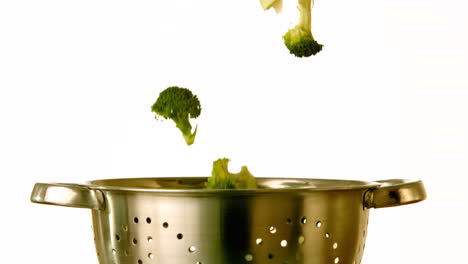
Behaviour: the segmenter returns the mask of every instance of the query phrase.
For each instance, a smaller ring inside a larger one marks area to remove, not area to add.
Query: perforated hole
[[[147,216],[146,221],[149,225],[151,223],[151,219],[152,218],[148,217]]]
[[[301,236],[298,237],[298,242],[299,244],[303,244],[305,241],[305,237],[301,235]]]
[[[268,259],[272,259],[276,256],[272,253],[269,253],[268,255]]]
[[[183,234],[179,233],[178,235],[177,233],[177,237],[179,240],[183,238]]]
[[[277,231],[276,227],[272,226],[269,228],[269,230],[271,234],[275,234]]]
[[[338,248],[338,244],[339,243],[335,242],[333,244],[333,249],[337,249]]]
[[[321,221],[317,221],[316,223],[316,227],[319,228],[323,225],[322,224]]]
[[[117,241],[120,241],[120,237],[117,233],[115,236],[115,237]]]
[[[153,260],[155,258],[153,253],[149,253],[148,256],[149,259]]]
[[[153,239],[150,235],[149,237],[148,235],[147,240],[149,243],[153,242]]]
[[[256,242],[257,245],[261,245],[263,243],[263,239],[262,238],[258,238],[257,237]]]
[[[116,255],[116,250],[114,249],[112,249],[112,254],[115,255]]]
[[[135,246],[138,242],[139,241],[135,238],[134,237],[132,241]]]
[[[164,228],[168,228],[169,227],[169,223],[168,222],[164,222],[163,225]]]
[[[139,221],[138,217],[134,217],[133,221],[134,219],[134,223],[138,223]]]
[[[246,261],[250,262],[253,261],[253,255],[251,254],[246,254],[244,257]]]
[[[281,247],[286,247],[288,244],[287,240],[282,240],[280,243]]]
[[[302,224],[306,224],[307,222],[307,218],[306,217],[302,217],[300,220],[301,225]]]
[[[330,238],[330,233],[328,231],[325,235],[326,238]]]
[[[143,264],[143,262],[140,258],[138,261],[138,264]]]
[[[190,246],[188,250],[191,254],[192,253],[196,251],[198,249],[194,246]]]
[[[337,264],[340,262],[339,256],[338,258],[337,256],[334,260],[334,263]]]

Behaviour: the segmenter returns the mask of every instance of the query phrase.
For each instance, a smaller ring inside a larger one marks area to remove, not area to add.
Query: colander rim
[[[205,189],[200,184],[205,182],[209,177],[181,176],[179,177],[152,177],[130,178],[108,178],[92,180],[85,183],[90,187],[88,188],[106,191],[145,192],[158,193],[193,194],[238,194],[261,193],[301,192],[342,191],[363,189],[367,189],[379,187],[382,183],[371,181],[365,181],[342,179],[301,178],[271,177],[256,177],[258,184],[261,188],[253,189]],[[191,185],[193,188],[178,188],[150,187],[126,186],[116,185],[116,183],[123,182],[131,182],[139,181],[142,182],[154,181],[170,183],[174,183],[183,186],[184,181],[189,181],[197,183],[199,185]],[[311,183],[321,183],[321,186],[314,185]],[[290,185],[278,185],[282,183]],[[264,187],[269,183],[269,187]]]

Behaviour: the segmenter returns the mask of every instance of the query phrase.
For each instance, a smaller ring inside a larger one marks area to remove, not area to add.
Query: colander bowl
[[[100,264],[264,264],[268,263],[289,264],[360,264],[363,255],[369,214],[369,209],[402,205],[422,201],[427,197],[422,181],[392,180],[370,182],[341,180],[274,178],[257,178],[259,189],[237,190],[204,190],[207,177],[174,177],[170,178],[141,178],[96,180],[84,184],[36,183],[32,192],[31,201],[37,203],[86,208],[91,209],[96,249]]]

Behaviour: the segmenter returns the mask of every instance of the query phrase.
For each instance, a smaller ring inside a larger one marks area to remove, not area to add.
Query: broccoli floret
[[[161,117],[165,119],[171,119],[175,122],[176,126],[182,133],[187,145],[193,144],[196,136],[198,126],[196,126],[192,134],[192,127],[189,120],[191,118],[197,118],[201,112],[201,107],[199,99],[189,89],[173,86],[162,91],[154,104],[152,105],[151,110],[156,113],[155,118]]]
[[[246,166],[242,166],[240,173],[230,173],[228,170],[228,164],[230,160],[227,158],[223,158],[217,160],[213,162],[212,175],[208,180],[206,186],[207,189],[253,189],[257,188],[256,180],[248,170]]]
[[[289,49],[290,53],[298,57],[308,57],[316,54],[322,50],[323,45],[314,40],[311,29],[311,21],[312,15],[311,10],[312,0],[298,0],[299,19],[299,23],[293,28],[289,30],[283,37],[285,45]]]

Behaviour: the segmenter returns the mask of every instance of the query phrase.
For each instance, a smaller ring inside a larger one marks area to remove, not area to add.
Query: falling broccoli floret
[[[311,29],[312,9],[311,11],[312,2],[314,0],[298,0],[299,19],[299,23],[295,27],[291,29],[283,36],[284,42],[291,54],[293,54],[298,57],[308,57],[316,54],[322,50],[323,45],[318,43],[313,37]]]
[[[248,170],[246,166],[242,166],[240,173],[230,173],[228,170],[228,164],[230,160],[226,158],[222,158],[217,160],[213,162],[212,175],[213,176],[209,177],[206,186],[207,189],[253,189],[257,188],[256,180]]]
[[[152,105],[151,110],[156,113],[155,118],[161,117],[165,119],[171,119],[175,122],[176,126],[182,133],[187,145],[193,145],[197,131],[197,125],[192,133],[192,127],[189,120],[191,118],[197,118],[201,112],[201,107],[199,99],[189,89],[173,86],[162,91],[154,104]]]

